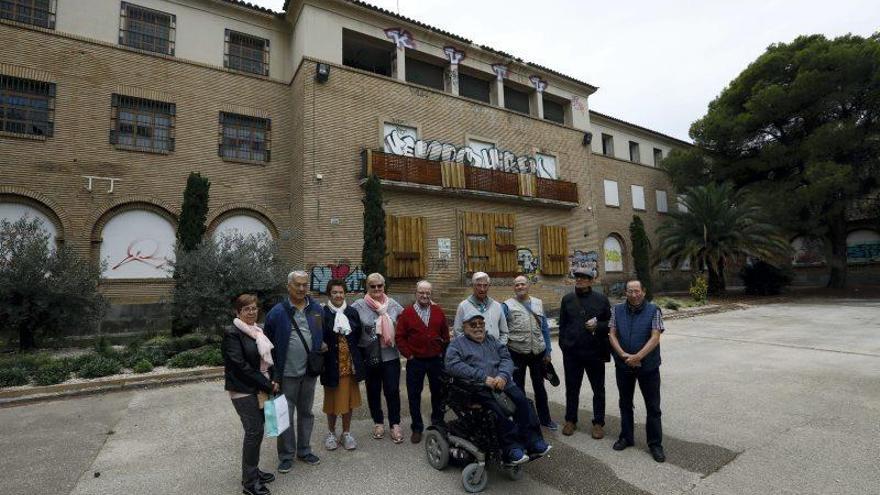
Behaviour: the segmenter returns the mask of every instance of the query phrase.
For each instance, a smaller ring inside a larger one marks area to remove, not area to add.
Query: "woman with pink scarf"
[[[244,429],[244,438],[242,452],[242,483],[243,493],[249,495],[269,495],[270,491],[265,485],[274,481],[275,477],[272,473],[263,472],[259,468],[260,447],[264,432],[264,415],[262,408],[269,393],[277,393],[279,389],[278,384],[270,380],[270,372],[273,362],[271,355],[272,345],[256,322],[258,315],[258,301],[256,296],[251,294],[242,294],[235,299],[233,305],[237,316],[230,327],[225,331],[221,347],[225,369],[225,390],[227,390]]]
[[[366,385],[368,404],[374,424],[373,439],[381,439],[385,436],[384,417],[381,402],[383,392],[388,410],[388,420],[391,438],[394,443],[401,443],[404,437],[400,425],[400,355],[395,345],[395,327],[397,319],[403,310],[402,306],[385,294],[385,279],[380,273],[371,273],[366,280],[366,294],[364,298],[356,301],[351,305],[358,313],[362,326],[362,334],[358,345],[366,365]]]

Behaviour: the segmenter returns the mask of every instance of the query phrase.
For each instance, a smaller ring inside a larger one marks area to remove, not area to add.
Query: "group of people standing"
[[[421,397],[426,377],[431,395],[430,424],[443,425],[444,412],[441,388],[443,374],[478,381],[493,389],[504,391],[517,407],[511,419],[502,414],[498,426],[505,462],[515,465],[549,452],[539,428],[558,429],[550,414],[544,376],[552,351],[549,328],[541,299],[529,297],[529,281],[523,276],[514,279],[514,296],[502,303],[489,297],[490,276],[479,271],[472,276],[473,294],[458,305],[451,333],[443,310],[432,301],[432,285],[425,280],[417,283],[414,303],[405,307],[385,294],[385,278],[376,272],[367,276],[365,296],[348,305],[345,280],[331,280],[326,287],[327,304],[322,305],[308,293],[309,277],[305,271],[293,271],[287,278],[288,297],[268,311],[263,328],[257,326],[258,300],[253,294],[238,295],[233,304],[237,316],[225,333],[222,346],[225,365],[226,388],[243,425],[242,476],[243,494],[266,495],[275,476],[258,468],[263,431],[263,404],[271,394],[283,394],[289,405],[290,427],[277,438],[278,472],[289,473],[295,459],[312,466],[321,462],[310,446],[314,423],[313,404],[318,377],[324,387],[323,413],[328,417],[324,448],[354,450],[358,444],[351,430],[352,411],[362,405],[359,382],[364,381],[373,427],[370,435],[377,440],[388,435],[395,444],[402,443],[400,387],[401,356],[407,359],[405,376],[411,420],[409,441],[419,444],[425,427],[421,412]],[[561,300],[559,344],[563,354],[566,388],[566,416],[562,434],[571,435],[577,428],[578,397],[584,372],[594,392],[593,438],[602,438],[604,422],[604,366],[614,350],[623,429],[614,447],[617,451],[633,444],[632,396],[638,382],[648,406],[648,435],[652,456],[661,463],[664,459],[661,442],[659,399],[659,335],[663,330],[659,309],[646,302],[639,281],[627,283],[627,302],[611,309],[606,297],[591,289],[593,274],[583,270],[575,271],[576,289]],[[526,371],[533,385],[535,409],[524,397]],[[341,435],[336,434],[337,419],[341,416]]]

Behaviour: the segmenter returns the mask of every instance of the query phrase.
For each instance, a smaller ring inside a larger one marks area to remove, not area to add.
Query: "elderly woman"
[[[366,377],[367,398],[371,416],[374,422],[373,439],[380,439],[384,437],[384,417],[381,405],[381,395],[384,391],[392,440],[396,443],[403,442],[403,435],[400,425],[400,355],[395,345],[395,327],[397,319],[403,310],[402,306],[385,294],[385,279],[380,273],[372,273],[366,278],[367,292],[365,297],[353,303],[352,307],[357,310],[363,329],[359,344],[364,354],[364,359],[367,364]]]
[[[225,369],[225,388],[228,392],[244,429],[244,438],[242,452],[242,477],[243,493],[250,495],[267,495],[271,492],[265,485],[275,480],[274,474],[262,472],[258,467],[261,443],[264,431],[264,415],[262,409],[268,393],[277,393],[279,389],[278,384],[270,380],[270,368],[274,365],[271,353],[273,346],[256,322],[258,314],[258,301],[256,296],[251,294],[242,294],[235,299],[233,305],[237,316],[230,327],[225,331],[222,343],[222,352]]]
[[[327,450],[335,450],[339,443],[335,431],[338,416],[342,416],[342,443],[346,450],[356,449],[356,441],[350,430],[353,409],[361,405],[361,397],[358,382],[363,380],[365,376],[364,365],[357,345],[361,336],[361,322],[357,311],[346,304],[346,282],[339,279],[332,279],[327,286],[328,301],[324,308],[324,323],[323,340],[329,349],[325,354],[324,370],[321,376],[321,383],[325,387],[323,411],[327,416],[329,431],[324,443]]]

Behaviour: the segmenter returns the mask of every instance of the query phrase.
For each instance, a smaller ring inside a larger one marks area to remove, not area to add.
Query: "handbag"
[[[369,367],[376,367],[382,364],[381,353],[381,348],[379,340],[375,335],[367,345],[362,347],[364,363]]]
[[[288,404],[286,396],[282,394],[264,402],[264,429],[266,437],[278,437],[282,433],[288,429],[290,425]]]
[[[306,375],[313,377],[320,376],[324,370],[324,354],[310,350],[297,324],[295,319],[291,317],[291,319],[293,326],[303,345],[303,346],[307,353],[306,370]]]

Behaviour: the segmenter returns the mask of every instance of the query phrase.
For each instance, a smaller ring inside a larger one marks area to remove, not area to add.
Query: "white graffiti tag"
[[[407,48],[412,49],[416,49],[416,44],[412,34],[407,30],[399,28],[389,28],[384,30],[386,37],[392,40],[398,49]]]
[[[547,88],[548,84],[547,82],[536,75],[531,75],[533,76],[529,76],[529,80],[533,85],[538,93],[543,93],[546,88]]]
[[[491,66],[493,71],[496,75],[497,80],[501,81],[508,77],[508,67],[503,64],[494,64]]]
[[[448,46],[443,49],[449,61],[450,65],[457,66],[465,57],[465,53],[451,46]]]
[[[498,170],[515,173],[532,174],[537,173],[538,167],[538,162],[535,158],[528,156],[517,156],[513,152],[500,150],[496,148],[482,149],[478,151],[467,146],[457,147],[449,143],[444,143],[436,140],[432,141],[417,140],[414,136],[404,135],[394,128],[384,139],[386,151],[395,155],[412,157],[438,161],[451,161],[477,167]]]

